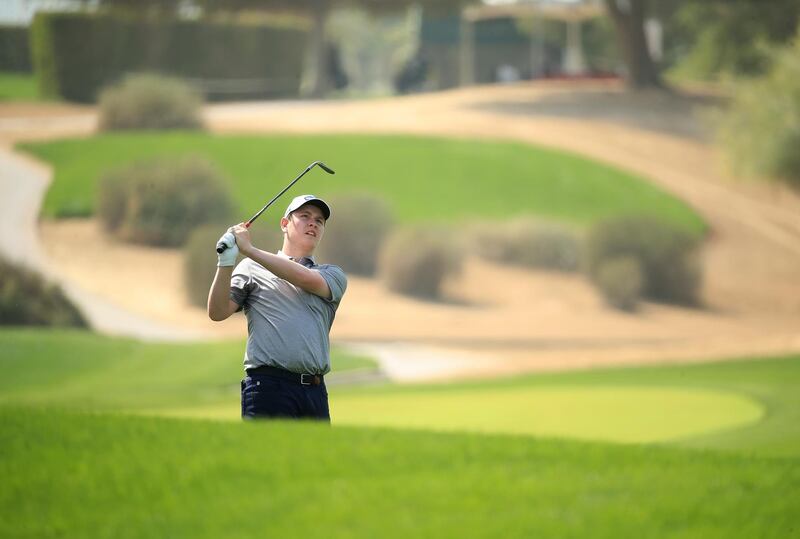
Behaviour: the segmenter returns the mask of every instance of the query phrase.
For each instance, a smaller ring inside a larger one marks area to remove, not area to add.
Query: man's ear
[[[282,219],[281,217],[280,226],[281,230],[285,233],[287,230],[287,228],[289,221],[287,218],[283,217]]]

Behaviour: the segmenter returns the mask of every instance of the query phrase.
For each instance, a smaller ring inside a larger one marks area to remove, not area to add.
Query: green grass
[[[732,450],[768,456],[800,456],[800,355],[785,358],[755,359],[705,364],[594,370],[585,372],[531,375],[499,380],[445,385],[387,386],[348,389],[340,388],[330,394],[332,415],[338,424],[549,436],[631,443],[656,442],[695,448]],[[236,402],[202,407],[179,407],[158,412],[181,417],[202,417],[232,420],[238,418]]]
[[[551,436],[633,443],[662,442],[696,447],[729,449],[779,456],[800,456],[800,356],[784,358],[526,376],[509,379],[445,385],[336,387],[330,389],[332,414],[337,424]],[[191,344],[149,344],[127,339],[103,337],[82,331],[0,330],[0,404],[53,406],[96,411],[121,410],[140,413],[234,420],[239,420],[239,386],[243,341]],[[349,356],[344,350],[334,350],[332,360],[335,371],[375,366],[368,359]]]
[[[289,537],[399,537],[727,538],[788,538],[797,533],[799,467],[797,459],[763,459],[737,455],[651,447],[635,447],[524,438],[328,427],[301,423],[225,423],[102,415],[78,415],[54,410],[0,409],[0,536],[20,538],[75,537],[119,538],[146,537],[196,538]]]
[[[103,337],[89,332],[68,330],[50,331],[14,329],[0,332],[0,404],[49,406],[86,410],[114,410],[139,411],[166,407],[216,405],[238,401],[245,344],[243,340],[190,344],[146,343],[129,339]],[[375,364],[369,359],[334,348],[331,353],[334,373],[350,370],[374,368]]]
[[[401,222],[489,219],[531,214],[583,226],[609,216],[632,214],[652,214],[697,235],[706,230],[703,221],[688,206],[652,186],[643,179],[614,168],[569,154],[516,143],[396,136],[358,135],[272,136],[214,136],[202,133],[142,133],[102,135],[90,138],[26,144],[21,147],[55,166],[55,177],[43,206],[43,215],[53,217],[92,214],[98,179],[105,170],[149,157],[193,153],[203,155],[214,161],[230,181],[241,218],[249,217],[312,161],[320,158],[338,171],[334,177],[315,170],[289,193],[312,192],[322,197],[349,192],[368,192],[387,197]]]
[[[462,414],[476,417],[471,429],[498,432],[519,432],[621,441],[665,441],[687,447],[724,449],[775,456],[800,456],[800,356],[770,359],[758,358],[714,363],[599,370],[518,377],[514,379],[436,387],[427,386],[375,388],[345,391],[338,395],[331,409],[344,421],[354,424],[410,425],[438,429],[466,428]],[[432,404],[437,401],[446,403],[441,413]],[[386,415],[369,412],[388,408]],[[398,413],[405,406],[406,414]]]
[[[432,386],[331,387],[334,428],[312,423],[193,420],[149,416],[191,407],[198,411],[237,408],[242,343],[151,344],[75,331],[3,329],[0,338],[0,537],[31,538],[66,537],[237,537],[505,537],[784,538],[796,535],[800,491],[800,356],[721,363],[601,370]],[[578,429],[603,429],[611,413],[626,414],[645,432],[668,416],[648,417],[656,406],[667,407],[699,397],[687,411],[699,415],[722,404],[717,412],[757,403],[764,416],[743,426],[680,437],[667,445],[594,443],[525,435],[461,432],[464,417],[480,422],[492,417],[472,414],[483,406],[493,407],[500,428],[533,418],[556,425],[584,418]],[[433,418],[446,433],[415,429],[344,426],[336,418],[347,407],[366,418],[398,413],[384,404],[398,401],[412,416]],[[369,361],[336,351],[334,367],[369,367]],[[456,408],[440,408],[445,400]]]
[[[721,391],[705,391],[665,388],[605,386],[598,387],[561,386],[548,388],[483,389],[428,393],[424,395],[395,394],[379,396],[365,395],[342,397],[336,400],[333,412],[338,421],[345,424],[387,426],[537,435],[621,442],[651,442],[668,441],[710,431],[736,427],[758,421],[763,414],[762,408],[751,399]]]
[[[0,72],[0,101],[40,101],[37,83],[34,75],[8,72]]]

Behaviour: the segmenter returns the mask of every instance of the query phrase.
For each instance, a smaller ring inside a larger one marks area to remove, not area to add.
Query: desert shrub
[[[643,284],[643,276],[640,262],[633,256],[621,256],[605,260],[599,264],[596,273],[595,282],[607,302],[613,307],[627,311],[634,311],[641,297]]]
[[[380,249],[395,221],[390,208],[384,199],[368,194],[340,195],[331,199],[332,217],[318,250],[319,257],[321,261],[338,265],[346,272],[359,275],[371,276],[376,273]]]
[[[699,239],[656,219],[643,216],[639,217],[619,217],[602,222],[591,228],[588,234],[584,255],[586,269],[591,280],[597,285],[601,268],[607,261],[629,256],[639,263],[642,276],[642,295],[658,301],[692,305],[698,303],[698,294],[701,282],[701,274],[698,258]]]
[[[206,307],[208,294],[216,271],[217,255],[215,248],[216,242],[225,231],[225,227],[216,225],[204,225],[193,230],[184,246],[183,251],[184,286],[189,303],[199,307]]]
[[[106,88],[100,93],[99,108],[99,127],[101,131],[147,129],[198,129],[202,127],[201,111],[202,99],[199,93],[190,86],[178,79],[149,74],[135,74],[127,77],[120,83]]]
[[[251,238],[254,245],[260,249],[273,253],[281,250],[283,245],[284,235],[280,228],[280,224],[278,220],[273,218],[266,218],[262,217],[250,230]]]
[[[381,251],[379,259],[379,275],[381,279],[390,290],[412,296],[429,299],[435,299],[441,297],[441,286],[446,279],[456,274],[461,270],[463,259],[462,253],[450,240],[453,234],[443,230],[427,227],[410,227],[397,230],[388,238]]]
[[[785,181],[800,189],[800,36],[792,46],[777,53],[771,70],[763,77],[754,80],[738,82],[734,90],[733,99],[728,109],[720,118],[718,137],[735,170],[742,174],[768,177]]]
[[[87,323],[80,311],[70,302],[59,286],[45,281],[41,276],[7,260],[0,258],[0,325],[70,326],[75,327],[86,327]]]
[[[206,222],[230,226],[233,205],[226,184],[211,163],[197,157],[185,157],[176,160],[160,159],[137,163],[106,173],[99,183],[97,206],[98,215],[107,229],[122,240],[159,246],[178,246],[185,242],[190,232]]]
[[[579,264],[581,243],[576,233],[562,225],[544,222],[528,218],[522,218],[503,224],[487,223],[472,226],[469,234],[474,250],[478,255],[493,261],[527,267],[561,271],[575,271]]]
[[[226,229],[226,225],[207,224],[193,230],[183,248],[183,265],[184,287],[189,304],[201,307],[206,307],[208,294],[216,271],[217,257],[215,250],[216,243]],[[277,223],[274,227],[268,228],[263,226],[251,228],[251,238],[254,245],[263,250],[275,252],[281,248],[283,236]]]

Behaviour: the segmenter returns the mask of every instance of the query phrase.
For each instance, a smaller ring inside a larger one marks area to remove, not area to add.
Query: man
[[[337,309],[347,286],[346,276],[339,266],[315,264],[313,253],[323,236],[331,211],[326,203],[312,194],[293,198],[280,222],[284,237],[282,250],[275,254],[263,251],[252,245],[248,229],[243,223],[230,228],[221,239],[229,248],[219,255],[217,272],[208,297],[208,313],[211,320],[222,321],[243,308],[247,318],[248,334],[244,365],[247,374],[241,384],[242,418],[309,418],[330,421],[327,392],[323,376],[330,371],[329,333]],[[233,269],[238,252],[246,257]]]

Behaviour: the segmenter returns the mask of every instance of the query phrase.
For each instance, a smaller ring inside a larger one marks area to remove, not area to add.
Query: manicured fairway
[[[517,432],[622,441],[668,440],[670,444],[701,448],[716,448],[774,456],[800,456],[800,356],[770,359],[758,358],[712,363],[593,370],[581,372],[521,376],[510,379],[458,384],[442,387],[432,386],[343,389],[335,393],[332,407],[335,418],[356,424],[408,425],[445,430],[466,428],[466,417],[474,417],[471,427],[478,430]],[[436,406],[437,402],[445,405],[440,411]]]
[[[338,171],[334,177],[317,171],[309,174],[295,193],[311,192],[324,197],[340,193],[369,192],[386,197],[401,222],[468,220],[534,214],[582,226],[611,215],[630,214],[652,214],[696,234],[704,232],[705,224],[687,205],[655,188],[642,179],[612,167],[565,153],[514,143],[400,136],[348,135],[280,136],[215,136],[199,133],[143,133],[108,135],[46,143],[26,144],[21,147],[55,166],[55,178],[43,205],[44,216],[89,215],[94,209],[97,180],[106,169],[152,156],[200,154],[215,162],[229,179],[242,218],[251,215],[313,160],[323,160]]]
[[[338,423],[351,424],[537,435],[622,442],[653,442],[670,441],[694,435],[746,425],[758,421],[765,412],[756,401],[734,393],[720,391],[614,386],[596,387],[564,386],[560,387],[453,391],[442,393],[433,390],[425,394],[395,394],[384,397],[349,395],[335,399],[333,411]]]
[[[668,448],[591,444],[540,439],[326,427],[321,425],[272,423],[244,424],[85,414],[0,408],[0,536],[18,538],[75,537],[142,538],[297,537],[302,538],[521,537],[617,538],[621,537],[788,538],[796,532],[800,470],[797,459],[769,459]]]
[[[581,386],[474,389],[444,391],[435,386],[424,392],[407,393],[367,394],[348,392],[342,394],[334,391],[331,408],[337,425],[373,426],[448,431],[532,435],[627,443],[671,442],[698,435],[746,426],[758,422],[764,415],[764,407],[753,399],[732,392],[694,389],[611,386],[588,387]],[[217,407],[189,407],[154,412],[160,415],[177,417],[239,420],[238,409],[233,402]]]

